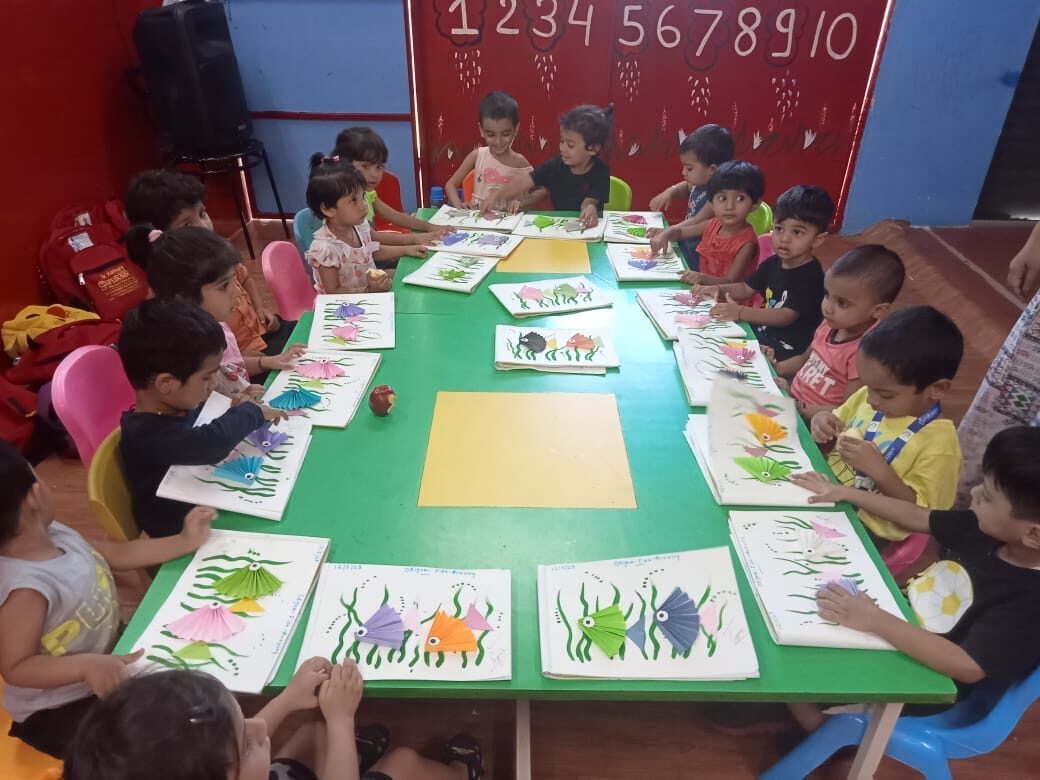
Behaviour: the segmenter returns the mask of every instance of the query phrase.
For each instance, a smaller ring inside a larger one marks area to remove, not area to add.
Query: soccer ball
[[[973,602],[973,588],[970,578],[964,568],[955,561],[943,560],[930,566],[918,577],[911,581],[907,588],[908,599],[919,621],[925,628],[934,633],[945,634],[954,627]]]

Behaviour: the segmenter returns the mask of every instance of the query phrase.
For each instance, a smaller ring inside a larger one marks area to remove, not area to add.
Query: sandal
[[[445,746],[446,763],[459,762],[467,766],[468,780],[478,780],[484,773],[483,761],[480,746],[473,737],[463,734],[457,734]]]
[[[381,724],[372,724],[356,730],[355,739],[361,774],[365,773],[386,753],[389,743],[389,730]]]

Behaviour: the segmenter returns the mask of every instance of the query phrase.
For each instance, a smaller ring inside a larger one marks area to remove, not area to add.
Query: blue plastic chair
[[[925,717],[906,716],[899,718],[885,751],[886,755],[918,771],[928,780],[949,780],[952,776],[948,763],[951,759],[971,758],[991,752],[1001,745],[1015,727],[1023,714],[1040,696],[1040,667],[1022,681],[1001,692],[983,682],[964,699],[942,713]],[[840,714],[831,716],[794,750],[760,776],[761,780],[788,780],[806,777],[842,747],[860,744],[869,722],[869,714]]]
[[[303,266],[311,280],[314,281],[314,271],[304,258],[313,240],[314,234],[322,225],[322,221],[315,216],[311,209],[305,208],[297,212],[293,220],[293,226],[295,241],[299,250]]]

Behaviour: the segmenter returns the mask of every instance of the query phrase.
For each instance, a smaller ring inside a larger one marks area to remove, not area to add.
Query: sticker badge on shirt
[[[907,597],[920,623],[932,633],[944,634],[952,630],[973,602],[973,585],[967,572],[957,561],[941,560],[931,565],[920,575],[912,580],[907,587]]]

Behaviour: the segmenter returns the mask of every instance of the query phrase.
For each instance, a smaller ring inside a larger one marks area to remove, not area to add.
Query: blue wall
[[[1040,3],[1036,0],[999,0],[987,4],[978,0],[896,0],[875,92],[853,177],[842,231],[855,232],[885,218],[906,219],[918,225],[963,225],[970,221],[1023,64],[1040,16]]]
[[[321,113],[409,113],[410,108],[403,6],[400,0],[224,0],[249,110]],[[351,124],[367,124],[382,134],[391,152],[388,166],[400,179],[405,210],[414,209],[416,203],[414,180],[415,163],[410,122],[357,122],[266,119],[255,121],[255,135],[265,143],[285,210],[292,212],[304,207],[308,155],[316,151],[331,151],[337,132]],[[258,208],[265,213],[277,211],[265,176],[257,169],[252,176]]]

